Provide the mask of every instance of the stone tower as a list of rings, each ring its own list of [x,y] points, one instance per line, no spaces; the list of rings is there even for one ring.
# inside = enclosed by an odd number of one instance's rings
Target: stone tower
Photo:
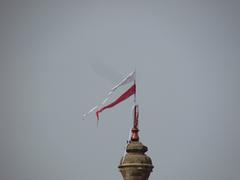
[[[127,146],[126,151],[126,153],[122,158],[120,162],[119,169],[122,175],[124,180],[148,180],[149,176],[152,171],[153,167],[152,163],[151,158],[146,155],[145,152],[147,152],[148,148],[142,144],[139,140],[138,131],[138,115],[136,115],[136,109],[135,111],[134,126],[132,129],[132,133],[131,140]]]

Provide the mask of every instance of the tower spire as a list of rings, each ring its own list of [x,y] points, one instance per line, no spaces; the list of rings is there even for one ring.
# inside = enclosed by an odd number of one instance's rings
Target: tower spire
[[[153,167],[151,158],[144,153],[147,152],[148,148],[141,143],[139,141],[139,137],[138,133],[139,129],[138,128],[138,124],[139,112],[138,105],[134,104],[133,111],[133,125],[131,139],[130,143],[127,145],[126,152],[127,152],[122,158],[120,162],[119,169],[122,175],[124,180],[148,180],[149,176],[152,171]]]

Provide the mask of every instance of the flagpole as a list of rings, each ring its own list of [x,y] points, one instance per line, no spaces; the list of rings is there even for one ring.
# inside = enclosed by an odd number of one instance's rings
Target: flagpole
[[[134,84],[135,86],[134,102],[134,104],[132,109],[133,113],[133,129],[135,127],[136,113],[136,95],[137,91],[136,80],[136,68],[134,72],[135,72]]]
[[[137,91],[136,80],[136,68],[135,70],[135,76],[134,83],[136,90],[135,89],[134,100],[134,105],[136,105],[136,95]]]
[[[134,102],[133,109],[133,127],[135,127],[135,122],[136,124],[135,120],[136,122],[136,105],[137,107],[136,100],[136,95],[137,91],[136,80],[136,67],[134,72],[135,72],[134,84],[135,86]]]

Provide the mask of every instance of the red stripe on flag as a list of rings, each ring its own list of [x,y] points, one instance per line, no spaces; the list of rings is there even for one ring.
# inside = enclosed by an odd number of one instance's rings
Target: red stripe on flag
[[[125,100],[132,95],[136,93],[136,86],[135,84],[132,86],[124,93],[117,99],[115,101],[108,105],[103,107],[97,111],[96,112],[97,119],[99,120],[99,113],[100,113],[106,109],[111,108]]]

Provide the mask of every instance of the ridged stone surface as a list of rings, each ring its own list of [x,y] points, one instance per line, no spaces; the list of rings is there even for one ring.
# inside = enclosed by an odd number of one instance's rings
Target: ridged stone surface
[[[148,179],[150,174],[152,171],[153,167],[152,163],[151,158],[146,155],[145,152],[147,152],[148,148],[141,143],[137,141],[133,141],[127,145],[127,154],[121,159],[119,167],[121,173],[124,179],[125,180],[146,180]]]

